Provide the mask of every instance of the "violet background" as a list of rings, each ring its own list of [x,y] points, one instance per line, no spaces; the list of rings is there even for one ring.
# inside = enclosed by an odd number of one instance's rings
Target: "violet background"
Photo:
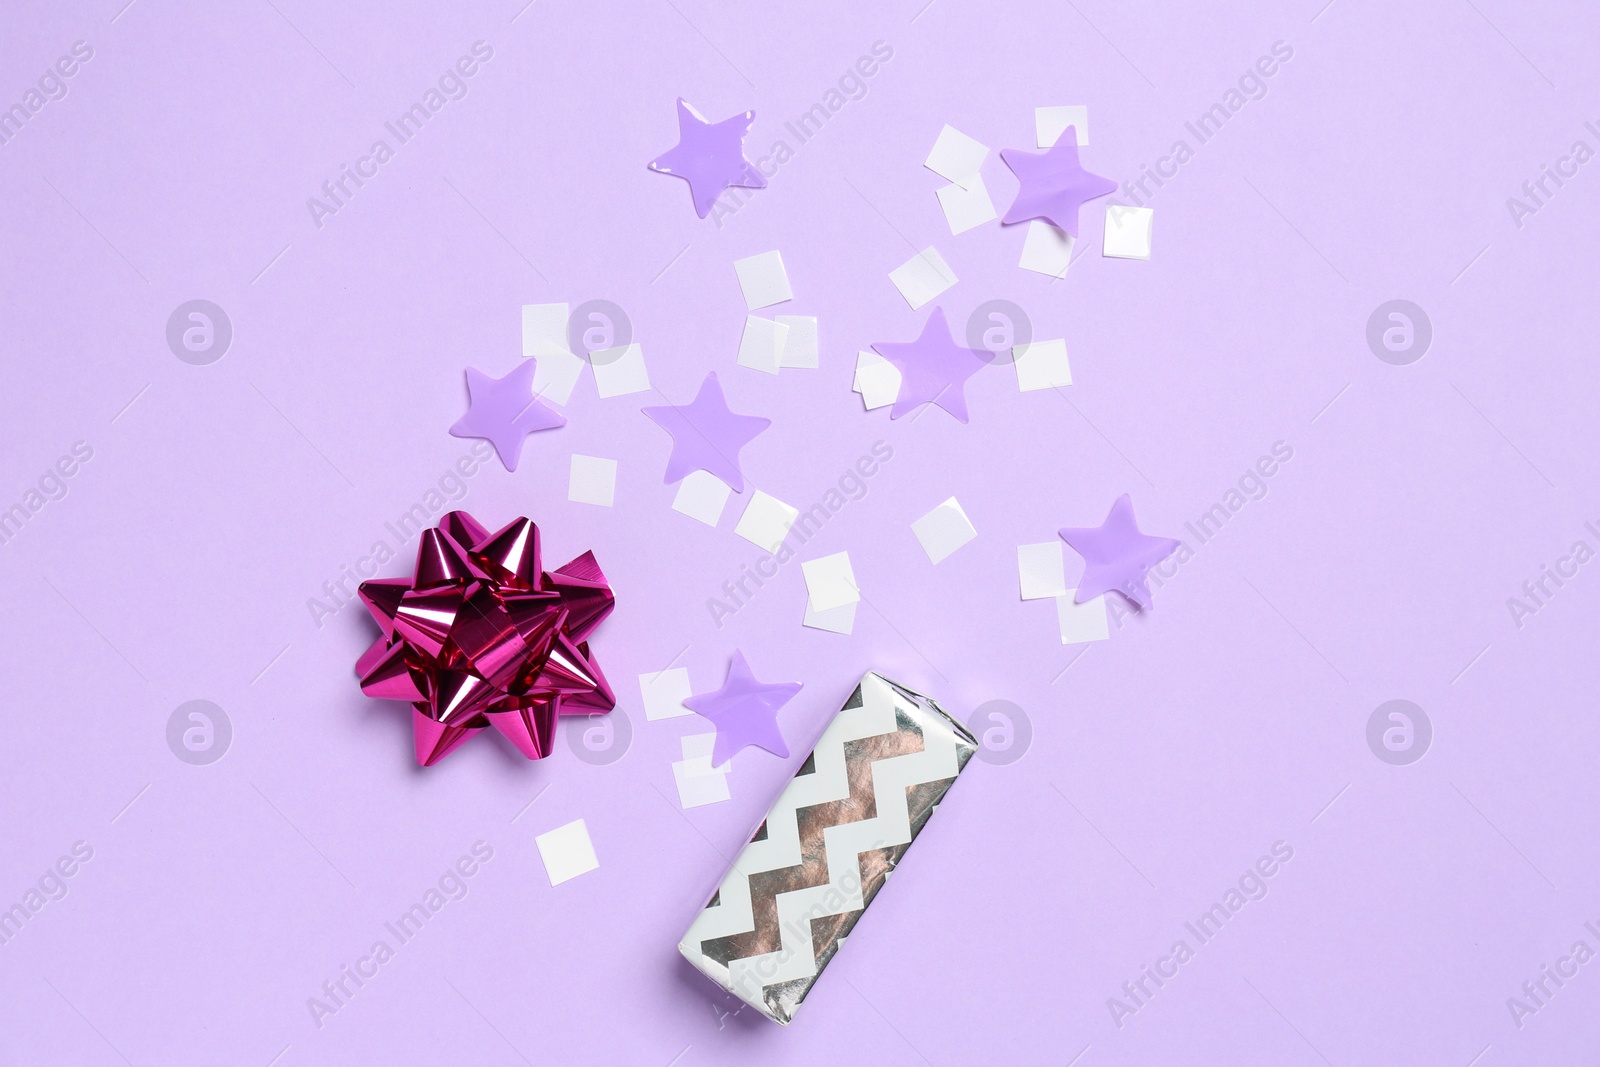
[[[2,501],[7,507],[79,439],[95,456],[1,551],[0,667],[7,682],[0,896],[9,905],[79,839],[95,856],[0,953],[0,1064],[877,1063],[1569,1064],[1600,1047],[1600,975],[1591,963],[1519,1030],[1505,1002],[1600,920],[1593,644],[1600,586],[1592,563],[1518,630],[1505,603],[1600,518],[1593,240],[1600,217],[1592,162],[1518,229],[1504,202],[1600,120],[1592,7],[1480,0],[1025,4],[565,3],[187,5],[109,0],[0,14],[0,103],[10,104],[80,38],[95,56],[0,154],[5,390]],[[541,523],[551,564],[593,548],[620,595],[595,644],[632,726],[631,748],[604,767],[558,752],[533,765],[487,734],[426,772],[414,767],[405,708],[362,698],[350,667],[374,631],[355,607],[316,627],[306,605],[470,448],[444,432],[464,409],[463,366],[501,374],[520,357],[519,304],[599,298],[626,308],[660,394],[683,403],[715,368],[735,409],[775,420],[743,456],[753,486],[808,506],[880,438],[895,456],[800,555],[849,550],[866,597],[852,638],[801,628],[805,584],[793,564],[720,630],[705,603],[760,552],[732,534],[740,497],[712,530],[668,510],[667,436],[637,412],[656,392],[603,400],[581,382],[564,429],[531,438],[515,475],[493,465],[474,476],[464,505],[493,527],[525,512]],[[679,960],[675,940],[830,715],[868,667],[936,695],[960,717],[996,698],[1024,708],[1034,736],[1021,760],[972,766],[787,1031],[742,1011]],[[1294,57],[1158,194],[1151,261],[1101,259],[1099,208],[1084,212],[1082,258],[1061,283],[1017,269],[1023,227],[948,234],[923,159],[945,121],[991,146],[1031,148],[1035,105],[1089,105],[1088,167],[1122,182],[1154,162],[1278,40]],[[939,301],[957,324],[991,297],[1018,302],[1041,338],[1067,338],[1076,385],[1021,395],[1008,367],[970,382],[971,421],[865,413],[850,386],[855,350],[920,328],[886,273],[932,243],[962,280]],[[1147,531],[1177,536],[1280,439],[1295,458],[1108,643],[1061,647],[1051,602],[1018,600],[1015,548],[1100,519],[1127,490]],[[781,718],[795,755],[739,754],[727,803],[681,812],[668,765],[699,719],[644,721],[635,677],[677,661],[709,690],[737,647],[762,677],[806,684]],[[752,107],[754,158],[881,39],[894,58],[731,219],[697,220],[684,184],[645,169],[674,139],[678,94],[715,120]],[[781,248],[797,299],[771,312],[819,315],[823,367],[770,378],[733,364],[744,312],[731,261]],[[452,102],[321,230],[304,203],[480,39],[495,55]],[[1280,839],[1295,851],[1269,887],[1119,1030],[1105,1004]],[[305,1005],[479,839],[495,858],[320,1030]],[[1436,333],[1426,358],[1401,368],[1374,359],[1363,336],[1372,309],[1397,296],[1423,305]],[[220,363],[190,367],[166,348],[167,315],[195,296],[225,307],[236,337]],[[1423,706],[1436,734],[1421,762],[1394,768],[1367,749],[1367,716],[1392,697]],[[164,737],[174,707],[212,699],[233,722],[232,750],[206,768],[176,760]],[[582,816],[603,866],[551,889],[532,839]],[[954,493],[980,536],[935,568],[909,523]],[[621,461],[614,510],[566,502],[571,452]],[[1002,213],[1016,186],[994,153],[983,170]]]

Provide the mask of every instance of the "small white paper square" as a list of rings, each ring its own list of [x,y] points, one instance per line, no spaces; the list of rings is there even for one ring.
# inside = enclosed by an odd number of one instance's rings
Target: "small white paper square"
[[[818,612],[808,600],[803,619],[803,626],[848,635],[852,633],[858,603],[849,603],[827,611]]]
[[[569,314],[569,305],[564,303],[522,305],[522,353],[525,359],[537,357],[552,349],[570,353],[567,334]]]
[[[590,353],[588,358],[593,370],[599,397],[606,398],[650,390],[650,384],[641,344],[633,343],[624,347],[599,350]]]
[[[737,357],[739,365],[762,371],[774,375],[778,373],[789,333],[789,327],[781,322],[754,315],[747,315]]]
[[[757,489],[735,527],[735,533],[766,551],[775,553],[782,545],[799,513],[797,509]]]
[[[795,316],[777,315],[774,319],[779,325],[788,328],[778,361],[778,366],[784,368],[815,369],[819,364],[818,319],[814,316]]]
[[[1109,630],[1104,595],[1095,597],[1081,604],[1073,604],[1076,589],[1068,589],[1063,595],[1056,597],[1061,644],[1092,642],[1109,639]]]
[[[748,309],[753,310],[790,300],[792,293],[780,252],[774,250],[735,261],[734,266]]]
[[[617,461],[610,459],[572,454],[569,477],[569,500],[577,502],[607,507],[613,507]]]
[[[1015,371],[1020,391],[1032,391],[1072,385],[1069,360],[1065,340],[1053,340],[1035,341],[1027,344],[1014,346],[1012,350]]]
[[[536,836],[536,844],[551,884],[555,886],[600,867],[584,819],[579,819]]]
[[[1064,277],[1070,264],[1075,238],[1047,222],[1035,220],[1029,223],[1019,266],[1024,269],[1058,278]]]
[[[584,360],[563,349],[548,348],[533,357],[536,361],[532,388],[535,397],[561,405],[566,405],[585,365]]]
[[[975,177],[969,187],[953,184],[940,188],[936,193],[952,234],[959,234],[997,218],[996,211],[981,177]]]
[[[894,403],[898,397],[902,380],[901,373],[895,365],[873,351],[859,351],[853,390],[861,394],[867,411]]]
[[[522,305],[522,355],[536,360],[533,390],[535,397],[562,405],[567,403],[584,366],[584,361],[569,351],[567,335],[569,308],[566,303]]]
[[[847,551],[803,562],[802,569],[808,592],[809,602],[813,609],[819,612],[826,612],[844,605],[859,602],[860,596]]]
[[[1148,260],[1151,252],[1151,235],[1154,209],[1130,207],[1114,204],[1107,205],[1103,245],[1103,256],[1128,259]]]
[[[713,755],[717,733],[714,731],[702,733],[684,735],[680,740],[682,759],[686,761],[691,761],[699,758],[710,759]]]
[[[1069,125],[1075,128],[1077,145],[1081,146],[1089,144],[1087,107],[1082,105],[1038,107],[1035,110],[1037,147],[1048,148],[1054,146]]]
[[[926,167],[947,180],[965,186],[969,185],[978,178],[979,171],[989,151],[988,147],[948,125],[944,125],[925,163]]]
[[[919,309],[955,284],[958,279],[935,247],[930,246],[890,273],[889,277],[913,310]]]
[[[673,509],[713,528],[717,525],[731,491],[730,487],[720,479],[706,471],[696,470],[687,475],[680,483],[672,505]]]
[[[681,807],[687,809],[728,800],[730,796],[726,772],[716,769],[712,764],[709,756],[703,756],[672,763],[672,767]]]
[[[952,497],[912,523],[912,529],[932,563],[937,564],[976,536],[976,531],[956,498]]]
[[[1021,598],[1027,600],[1059,597],[1067,591],[1065,582],[1063,544],[1059,539],[1049,542],[1018,546],[1017,550],[1020,579]]]
[[[639,675],[639,684],[647,721],[652,721],[694,714],[683,702],[692,693],[689,673],[686,668],[674,668],[661,671]]]

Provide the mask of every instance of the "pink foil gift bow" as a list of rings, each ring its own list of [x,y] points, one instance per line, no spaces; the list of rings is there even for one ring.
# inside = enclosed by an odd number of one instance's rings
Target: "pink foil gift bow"
[[[355,669],[366,696],[412,702],[416,758],[424,767],[435,763],[484,726],[493,726],[531,760],[550,753],[558,715],[606,713],[615,707],[615,698],[585,640],[614,607],[614,594],[590,551],[552,572],[541,571],[538,528],[522,517],[492,535],[465,511],[452,511],[421,535],[414,578],[373,579],[360,584],[360,595],[383,634],[359,659]]]

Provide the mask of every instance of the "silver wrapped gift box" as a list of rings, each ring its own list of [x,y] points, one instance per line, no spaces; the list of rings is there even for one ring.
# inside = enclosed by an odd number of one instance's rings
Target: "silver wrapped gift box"
[[[813,985],[978,747],[972,735],[932,700],[869,671],[779,797],[680,942],[680,952],[713,981],[780,1024],[788,1024]]]

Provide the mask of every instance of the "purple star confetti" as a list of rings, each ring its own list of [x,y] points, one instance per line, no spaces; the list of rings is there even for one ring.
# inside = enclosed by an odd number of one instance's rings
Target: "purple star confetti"
[[[535,359],[525,359],[503,378],[495,379],[471,367],[465,369],[469,396],[469,409],[448,431],[455,437],[486,439],[491,443],[508,471],[516,471],[524,439],[528,434],[565,425],[567,419],[533,396],[532,386],[536,363]]]
[[[743,748],[754,745],[781,757],[787,757],[789,752],[775,715],[803,688],[800,683],[762,683],[755,678],[741,651],[734,650],[725,682],[719,690],[684,698],[683,704],[715,724],[717,734],[712,760],[714,766],[722,765]]]
[[[1144,534],[1138,529],[1129,494],[1123,494],[1114,503],[1106,519],[1098,528],[1062,528],[1059,536],[1085,560],[1085,567],[1074,597],[1074,603],[1081,603],[1112,590],[1122,593],[1140,609],[1151,608],[1151,597],[1145,575],[1148,568],[1175,552],[1181,546],[1178,540]]]
[[[641,411],[672,436],[673,444],[664,479],[667,484],[679,481],[694,470],[704,470],[719,478],[736,491],[743,492],[744,480],[739,464],[739,451],[772,423],[770,419],[733,413],[728,407],[721,386],[714,372],[707,374],[695,399],[688,405],[644,407]]]
[[[1002,150],[1001,157],[1019,180],[1020,188],[1016,198],[1002,220],[1004,225],[1042,218],[1075,238],[1078,234],[1078,217],[1081,204],[1113,192],[1117,187],[1113,181],[1085,170],[1080,163],[1076,130],[1069,126],[1050,149],[1040,153],[1010,149]]]
[[[683,178],[689,182],[696,213],[702,219],[707,216],[716,200],[725,189],[732,186],[758,189],[767,187],[767,179],[743,156],[743,141],[755,117],[754,111],[748,111],[716,123],[709,122],[681,97],[677,101],[680,139],[678,144],[649,163],[650,170]]]
[[[953,339],[942,308],[936,308],[927,321],[920,336],[913,342],[882,342],[872,344],[874,349],[898,368],[902,376],[900,391],[890,413],[892,419],[897,419],[926,403],[936,403],[963,424],[969,421],[964,388],[965,382],[988,364],[985,356],[972,349],[958,346]]]

